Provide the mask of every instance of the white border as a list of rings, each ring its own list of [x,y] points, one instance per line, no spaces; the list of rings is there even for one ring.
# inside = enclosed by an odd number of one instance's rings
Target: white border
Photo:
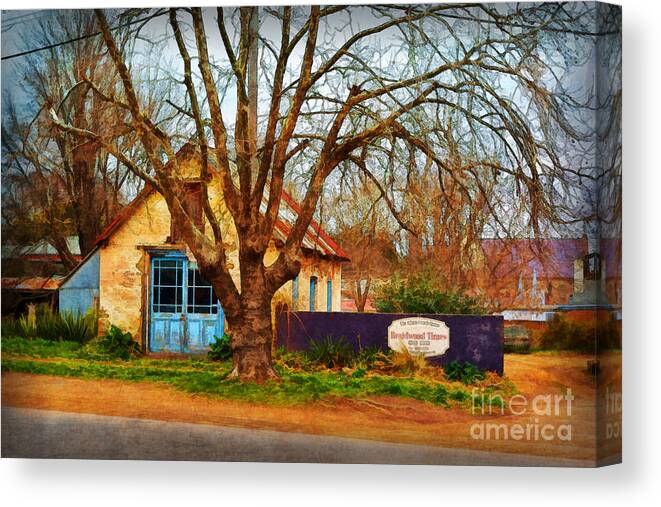
[[[426,505],[550,506],[579,505],[654,505],[661,496],[659,435],[661,398],[654,388],[659,386],[661,357],[659,327],[660,306],[661,200],[661,129],[660,86],[661,12],[660,3],[641,0],[624,0],[624,84],[625,191],[624,296],[625,304],[624,387],[624,465],[596,470],[432,467],[266,464],[4,460],[0,461],[0,493],[6,505],[90,506],[147,505],[177,506],[194,505],[358,505]],[[90,7],[89,2],[10,0],[3,2],[3,8]],[[214,5],[218,2],[181,0],[177,2],[146,0],[124,2],[94,1],[95,6]],[[227,3],[273,4],[310,2],[253,1],[248,3],[234,0]]]

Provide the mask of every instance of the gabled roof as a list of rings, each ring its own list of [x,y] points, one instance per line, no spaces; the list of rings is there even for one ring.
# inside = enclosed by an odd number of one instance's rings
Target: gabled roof
[[[326,231],[322,228],[318,222],[312,219],[302,242],[302,247],[314,250],[319,250],[324,254],[339,257],[348,260],[349,258],[347,254],[341,246],[334,241]],[[279,216],[275,226],[275,235],[282,234],[281,240],[284,242],[294,224],[288,221],[285,216]],[[282,200],[293,212],[297,217],[300,210],[300,206],[293,198],[290,194],[283,190],[282,193]],[[283,215],[281,202],[281,208],[280,215]]]
[[[130,203],[122,209],[104,229],[95,240],[95,247],[99,246],[103,243],[122,225],[129,219],[152,192],[154,190],[151,184],[146,183],[144,187]]]
[[[323,255],[336,257],[348,261],[348,255],[313,218],[302,242],[302,248],[319,253]],[[95,247],[99,247],[111,237],[117,229],[129,220],[151,193],[156,190],[148,182],[135,199],[122,209],[95,240]],[[293,197],[283,190],[280,210],[274,229],[274,238],[284,243],[292,227],[293,222],[300,211],[300,207]],[[177,157],[190,154],[192,145],[188,143],[177,153]]]
[[[531,277],[536,270],[538,275],[547,278],[558,278],[573,279],[574,261],[588,254],[588,242],[587,237],[575,238],[512,239],[482,239],[482,246],[487,262],[492,271],[497,278],[517,278],[520,274],[524,277]],[[607,278],[621,277],[621,238],[600,238],[600,253],[603,267]]]

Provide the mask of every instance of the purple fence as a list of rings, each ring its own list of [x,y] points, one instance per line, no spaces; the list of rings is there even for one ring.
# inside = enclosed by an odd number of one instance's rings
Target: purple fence
[[[329,336],[336,340],[342,337],[354,346],[356,353],[362,348],[377,346],[384,350],[388,350],[387,328],[394,320],[412,317],[424,317],[443,321],[450,328],[450,348],[441,356],[429,358],[430,363],[443,366],[454,361],[469,362],[483,369],[503,374],[503,347],[504,329],[502,316],[449,315],[415,314],[359,313],[328,312],[283,312],[277,318],[278,345],[292,351],[307,350],[311,339],[319,339]]]

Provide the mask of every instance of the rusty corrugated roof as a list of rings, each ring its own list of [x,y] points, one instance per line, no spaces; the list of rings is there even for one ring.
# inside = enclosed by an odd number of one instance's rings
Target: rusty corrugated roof
[[[27,290],[31,291],[42,290],[57,290],[60,286],[64,278],[62,277],[55,276],[51,277],[12,277],[2,278],[1,282],[3,289]]]

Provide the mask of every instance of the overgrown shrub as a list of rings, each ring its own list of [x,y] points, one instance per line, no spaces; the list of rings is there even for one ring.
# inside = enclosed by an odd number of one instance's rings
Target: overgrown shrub
[[[36,324],[34,328],[34,337],[52,341],[59,341],[63,340],[70,341],[75,341],[81,343],[81,340],[67,340],[62,336],[63,332],[63,319],[49,304],[38,304],[35,311],[36,319]]]
[[[309,370],[314,368],[314,365],[310,362],[305,353],[298,351],[289,351],[281,346],[277,348],[274,361],[277,364],[293,370]]]
[[[1,334],[2,338],[17,337],[22,337],[21,329],[17,320],[12,316],[6,316],[2,317],[2,321],[0,329]]]
[[[380,286],[375,292],[375,305],[378,312],[395,313],[464,314],[486,314],[486,308],[475,298],[467,296],[458,291],[448,290],[440,285],[440,281],[429,269],[406,278],[396,275],[388,282]]]
[[[370,369],[383,364],[390,363],[390,359],[392,355],[392,351],[390,349],[384,350],[377,346],[372,346],[361,349],[354,359],[352,366],[357,368]]]
[[[45,302],[36,306],[34,320],[29,319],[28,315],[23,315],[16,319],[9,317],[5,317],[2,322],[3,332],[7,336],[15,336],[30,339],[40,338],[51,341],[71,341],[83,344],[88,342],[96,335],[97,323],[96,314],[90,310],[84,314],[77,312],[67,312],[59,313]]]
[[[545,350],[561,350],[594,351],[596,347],[600,349],[617,349],[621,347],[621,334],[617,323],[613,317],[600,320],[595,325],[573,322],[564,318],[557,313],[548,323],[538,340],[538,348]]]
[[[446,378],[451,381],[458,381],[468,385],[485,379],[486,375],[485,371],[481,369],[469,362],[463,362],[453,361],[444,367]]]
[[[207,354],[208,359],[215,361],[226,361],[232,357],[231,340],[231,336],[226,333],[221,337],[214,336],[214,342],[211,343],[209,352]]]
[[[118,327],[111,325],[109,329],[105,334],[101,336],[91,344],[97,351],[112,358],[128,360],[132,357],[141,353],[139,344],[132,339],[132,335],[128,332],[124,332]]]
[[[617,320],[611,315],[609,319],[600,320],[597,324],[597,328],[596,333],[598,341],[599,350],[604,350],[621,349],[621,328],[618,324]]]
[[[342,337],[336,340],[330,336],[326,336],[318,340],[314,339],[310,341],[309,349],[306,352],[306,356],[309,361],[330,368],[343,367],[350,366],[354,359],[353,347]]]
[[[595,335],[594,330],[590,330],[590,326],[580,323],[569,321],[557,314],[547,323],[546,327],[539,337],[539,348],[547,350],[593,350],[595,346]]]
[[[37,338],[36,331],[36,322],[29,319],[27,315],[21,315],[17,321],[17,327],[19,336],[24,338],[31,339]]]
[[[96,325],[97,321],[96,316],[93,312],[88,312],[84,314],[77,312],[65,312],[59,314],[60,336],[62,340],[78,342],[82,344],[86,343],[96,336]]]
[[[395,352],[390,356],[392,369],[397,372],[402,373],[407,375],[411,375],[421,370],[428,368],[429,366],[424,356],[420,354],[413,354],[405,349],[400,352]]]

